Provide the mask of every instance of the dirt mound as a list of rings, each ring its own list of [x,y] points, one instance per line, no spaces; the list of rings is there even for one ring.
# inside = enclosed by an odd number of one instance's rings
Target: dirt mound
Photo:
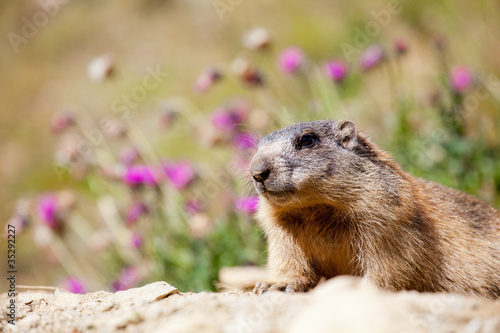
[[[81,295],[58,291],[52,292],[20,292],[17,299],[18,312],[15,326],[9,324],[6,309],[9,303],[8,294],[1,294],[0,301],[2,311],[0,319],[0,331],[13,332],[188,332],[395,332],[500,332],[500,302],[446,294],[423,294],[415,292],[384,293],[362,280],[350,277],[338,277],[321,285],[311,292],[293,294],[271,293],[260,296],[242,292],[214,293],[180,293],[166,282],[157,282],[142,287],[114,293],[102,291]]]

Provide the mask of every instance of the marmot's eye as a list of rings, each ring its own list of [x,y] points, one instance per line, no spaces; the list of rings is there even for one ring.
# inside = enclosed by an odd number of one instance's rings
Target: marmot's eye
[[[317,137],[313,134],[305,134],[299,139],[298,143],[298,147],[301,148],[305,148],[313,146],[316,142],[317,141]]]

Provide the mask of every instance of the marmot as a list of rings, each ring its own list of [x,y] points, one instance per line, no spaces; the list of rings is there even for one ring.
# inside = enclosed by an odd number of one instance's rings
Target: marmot
[[[344,275],[363,276],[385,290],[414,290],[425,292],[437,292],[441,291],[492,298],[500,297],[500,213],[489,205],[472,196],[429,181],[417,178],[403,171],[390,155],[375,144],[364,134],[356,131],[354,124],[349,121],[321,120],[295,124],[267,135],[259,143],[257,152],[251,161],[250,170],[254,185],[260,197],[257,218],[267,237],[269,254],[268,263],[273,273],[272,282],[258,282],[253,292],[260,293],[270,290],[291,291],[306,291],[315,286],[321,279]]]

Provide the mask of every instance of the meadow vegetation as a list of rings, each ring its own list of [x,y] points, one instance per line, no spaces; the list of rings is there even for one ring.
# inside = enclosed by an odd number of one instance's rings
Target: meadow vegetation
[[[224,266],[265,264],[265,242],[252,217],[258,202],[248,176],[248,165],[261,135],[294,122],[328,118],[353,120],[361,131],[368,133],[412,174],[466,191],[500,208],[500,55],[498,4],[491,1],[470,2],[460,1],[340,2],[277,1],[270,4],[264,1],[218,2],[146,1],[119,4],[109,1],[67,2],[47,13],[47,23],[36,27],[33,17],[45,7],[30,1],[0,5],[2,30],[7,37],[11,31],[28,42],[5,38],[2,43],[3,71],[1,150],[5,159],[0,174],[5,184],[0,194],[7,204],[1,216],[17,227],[21,284],[55,284],[75,292],[103,289],[120,290],[163,279],[183,291],[214,290],[219,268]],[[28,21],[38,30],[28,37],[22,34]]]

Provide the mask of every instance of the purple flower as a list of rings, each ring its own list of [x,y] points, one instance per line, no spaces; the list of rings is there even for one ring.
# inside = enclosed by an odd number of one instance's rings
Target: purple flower
[[[172,162],[163,164],[163,168],[170,182],[175,188],[180,190],[185,188],[193,181],[195,177],[195,173],[194,169],[189,162],[183,161],[174,163]]]
[[[158,170],[152,167],[145,165],[134,165],[128,167],[125,172],[122,176],[122,181],[128,185],[133,186],[143,185],[156,186],[160,179],[160,174]]]
[[[119,275],[117,279],[113,282],[111,287],[113,291],[117,291],[126,290],[131,288],[135,286],[139,280],[139,276],[136,268],[134,267],[127,267],[122,270]]]
[[[230,132],[234,130],[238,124],[242,122],[245,116],[241,112],[239,109],[228,109],[222,108],[214,111],[211,117],[212,124],[217,128],[221,130],[226,132]]]
[[[257,147],[257,143],[255,138],[252,134],[248,133],[239,133],[234,136],[233,141],[233,145],[239,150],[244,150],[253,149]]]
[[[119,159],[124,165],[128,166],[132,164],[138,159],[140,155],[138,151],[135,147],[131,146],[130,146],[121,150],[120,154],[119,155]]]
[[[453,69],[450,75],[450,80],[451,86],[454,92],[458,94],[464,93],[471,85],[473,81],[473,76],[470,70],[462,66],[458,66]]]
[[[360,65],[363,70],[369,70],[373,68],[379,64],[383,60],[385,56],[383,48],[379,45],[371,45],[361,53],[359,60]]]
[[[324,70],[327,76],[332,79],[336,82],[340,82],[347,76],[348,70],[346,64],[340,61],[330,61],[324,66]]]
[[[78,294],[83,294],[86,292],[86,288],[84,282],[81,280],[77,278],[73,277],[69,277],[62,282],[62,287],[67,290],[73,293]]]
[[[141,235],[135,232],[131,235],[130,244],[130,245],[133,249],[137,249],[141,247],[143,243],[143,239]]]
[[[51,129],[53,133],[59,133],[75,123],[73,115],[67,112],[57,114],[52,118],[51,123]]]
[[[218,70],[214,69],[210,69],[205,71],[201,74],[198,77],[195,82],[195,89],[199,91],[200,92],[204,92],[210,88],[213,84],[222,78],[222,76]]]
[[[248,110],[243,106],[234,105],[230,108],[229,113],[235,125],[239,125],[240,124],[244,121],[247,116]]]
[[[302,50],[298,47],[289,47],[282,51],[279,57],[278,63],[281,70],[286,73],[294,73],[303,65],[304,61],[304,54]]]
[[[239,211],[246,214],[253,214],[256,212],[258,203],[258,197],[256,196],[250,196],[246,198],[238,198],[235,203],[235,208]]]
[[[52,229],[57,229],[60,227],[60,223],[58,215],[59,209],[58,201],[56,196],[52,194],[45,194],[38,200],[37,207],[37,215],[41,222],[46,225]]]
[[[227,102],[224,106],[217,109],[212,113],[211,118],[211,122],[216,128],[221,130],[225,132],[230,132],[234,130],[240,124],[245,120],[248,115],[250,111],[251,107],[250,103],[246,100],[241,98],[235,98]]]
[[[146,205],[143,203],[134,203],[128,210],[126,214],[126,219],[127,225],[131,225],[135,223],[141,216],[147,213],[148,213],[148,209]]]
[[[227,132],[234,130],[237,124],[233,118],[233,117],[229,111],[225,109],[218,109],[213,112],[213,113],[211,117],[211,121],[213,125],[217,128]]]
[[[184,207],[186,212],[193,215],[199,213],[201,210],[201,205],[199,201],[195,199],[191,200],[186,201]]]

